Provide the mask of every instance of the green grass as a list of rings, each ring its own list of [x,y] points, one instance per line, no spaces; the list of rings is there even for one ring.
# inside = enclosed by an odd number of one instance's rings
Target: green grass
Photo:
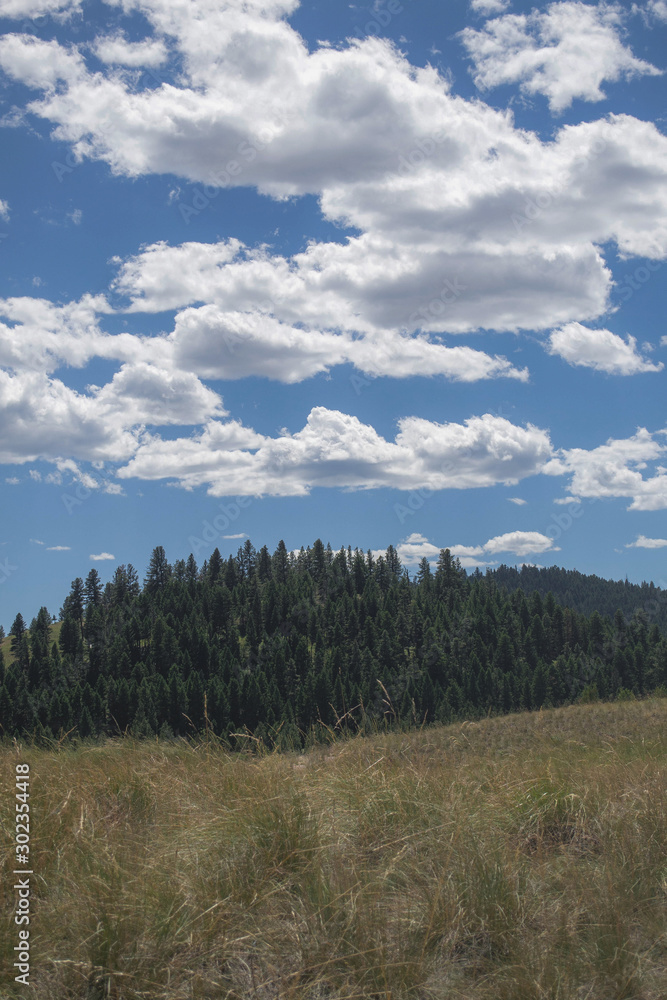
[[[31,764],[33,839],[31,996],[39,1000],[126,998],[256,998],[260,1000],[349,1000],[362,997],[464,1000],[663,1000],[667,995],[667,821],[666,810],[667,698],[617,704],[595,704],[332,743],[301,754],[233,755],[213,746],[122,741],[53,750],[3,746],[1,801],[4,872],[12,869],[13,772],[17,760]],[[11,875],[2,887],[2,954],[7,971],[16,939]],[[0,997],[14,996],[11,974],[0,977]]]

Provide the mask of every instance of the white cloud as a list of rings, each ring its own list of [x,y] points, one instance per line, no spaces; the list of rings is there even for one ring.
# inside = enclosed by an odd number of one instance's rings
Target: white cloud
[[[45,549],[48,551],[62,552],[63,551],[71,551],[71,546],[52,546]]]
[[[60,83],[72,84],[82,82],[85,78],[86,72],[84,60],[79,53],[72,49],[66,49],[56,41],[46,41],[29,34],[10,34],[0,37],[0,65],[11,78],[18,80],[33,88],[50,92]]]
[[[20,481],[19,478],[15,477],[7,477],[6,476],[5,481],[8,485],[16,486],[14,485],[19,485]]]
[[[350,363],[370,374],[402,377],[409,375],[442,375],[458,382],[501,377],[527,380],[528,371],[514,367],[506,358],[463,346],[446,347],[423,336],[412,336],[357,321],[348,308],[350,331],[340,332],[296,325],[299,314],[319,323],[340,326],[345,319],[343,299],[333,294],[317,300],[317,287],[294,274],[292,294],[280,289],[290,262],[264,261],[262,256],[225,268],[240,250],[235,242],[231,248],[224,244],[187,244],[173,248],[159,243],[122,266],[116,288],[133,298],[132,311],[159,311],[199,300],[214,299],[214,303],[179,310],[170,336],[144,338],[124,333],[112,336],[102,332],[98,320],[111,309],[105,296],[87,296],[59,307],[43,299],[19,298],[0,301],[0,354],[0,363],[15,369],[54,370],[64,363],[82,368],[93,356],[138,363],[150,361],[169,369],[189,370],[202,377],[234,379],[257,374],[293,383],[342,363]],[[268,283],[281,302],[257,301],[257,290]],[[363,337],[354,332],[361,324],[370,331]]]
[[[667,547],[667,539],[657,539],[649,538],[643,535],[639,535],[634,543],[626,543],[625,548],[632,547],[648,549],[655,549]]]
[[[549,353],[560,356],[571,365],[582,366],[615,375],[630,375],[645,372],[658,372],[664,369],[663,363],[653,363],[639,354],[636,348],[636,339],[630,335],[626,342],[619,336],[606,329],[590,329],[577,322],[571,322],[551,334],[547,347]]]
[[[311,51],[284,18],[296,3],[246,4],[232,0],[222,9],[212,0],[175,5],[164,0],[125,0],[124,10],[140,9],[154,28],[153,40],[169,39],[182,60],[182,74],[159,86],[137,89],[135,78],[111,68],[92,75],[76,50],[21,36],[7,36],[0,47],[0,62],[11,75],[43,91],[29,109],[56,125],[55,137],[72,144],[76,156],[104,160],[118,174],[170,173],[208,188],[182,188],[179,210],[197,215],[223,187],[254,186],[271,197],[316,194],[326,219],[360,231],[346,243],[315,244],[289,261],[269,251],[220,267],[188,243],[188,278],[174,277],[174,291],[157,295],[162,304],[216,305],[215,325],[224,325],[228,313],[243,312],[250,328],[262,323],[267,310],[240,303],[257,278],[262,296],[275,304],[276,337],[291,339],[299,323],[322,338],[329,334],[461,333],[479,329],[542,329],[595,318],[606,310],[612,278],[598,247],[614,241],[622,252],[658,256],[667,252],[667,140],[653,125],[625,115],[563,128],[548,142],[515,127],[510,115],[452,95],[449,84],[433,68],[415,69],[391,44],[378,38]],[[459,358],[441,351],[438,370],[503,373],[488,356]],[[612,10],[556,3],[548,14],[581,7],[614,35]],[[347,345],[326,343],[319,350],[344,351]],[[431,356],[418,359],[417,372],[431,362]],[[137,290],[147,309],[151,292]],[[413,374],[414,362],[404,361],[404,372]]]
[[[2,16],[8,18],[28,18],[39,17],[50,14],[57,15],[65,15],[80,10],[82,0],[3,0],[2,7]]]
[[[535,10],[529,15],[508,14],[486,23],[482,29],[466,28],[460,35],[475,65],[475,84],[482,89],[518,82],[525,93],[547,95],[552,111],[561,112],[577,98],[587,101],[599,101],[605,99],[601,84],[642,75],[659,75],[661,71],[633,54],[622,42],[623,8],[618,4],[601,3],[593,5],[571,0],[549,4],[543,12]]]
[[[126,428],[138,425],[200,424],[214,416],[226,414],[219,395],[202,384],[196,376],[188,372],[179,372],[173,369],[166,370],[144,362],[125,364],[101,390],[94,386],[89,387],[95,394],[95,405],[116,424],[119,419]]]
[[[197,424],[225,413],[218,395],[206,387],[192,374],[166,371],[144,363],[123,365],[112,381],[103,387],[90,386],[87,394],[77,393],[58,380],[31,371],[12,375],[0,369],[0,461],[8,463],[32,461],[41,458],[51,461],[62,459],[125,461],[134,454],[147,424]]]
[[[45,544],[43,541],[37,539],[31,538],[28,540],[32,543],[42,546]]]
[[[557,505],[562,505],[577,504],[581,503],[581,498],[574,496],[569,496],[562,498],[555,498],[553,502]]]
[[[549,551],[560,551],[553,544],[553,539],[539,532],[531,531],[513,531],[495,537],[486,542],[482,549],[486,553],[495,554],[503,552],[510,552],[518,556],[523,556],[531,554],[539,554]]]
[[[658,442],[646,428],[641,428],[629,439],[609,439],[606,444],[590,450],[580,449],[562,450],[542,470],[548,475],[571,475],[570,488],[577,496],[596,498],[606,497],[631,498],[630,510],[657,510],[667,508],[667,469],[658,465],[645,478],[642,473],[649,468],[649,463],[661,458],[667,451],[667,446]]]
[[[80,225],[83,217],[83,213],[81,209],[75,209],[70,213],[66,216],[72,221],[74,225]]]
[[[510,0],[471,0],[470,6],[473,11],[484,16],[489,16],[502,13],[510,6]]]
[[[456,96],[435,69],[414,67],[389,43],[378,38],[311,50],[286,20],[297,0],[192,0],[122,0],[123,12],[141,12],[153,32],[140,45],[173,50],[180,72],[161,84],[126,65],[139,54],[121,35],[96,39],[98,51],[116,60],[92,72],[86,64],[90,49],[18,34],[0,38],[0,64],[8,74],[40,92],[26,111],[54,125],[54,139],[70,144],[75,158],[104,161],[118,175],[175,174],[173,211],[200,212],[220,188],[249,185],[274,198],[314,194],[327,221],[352,227],[355,234],[340,242],[312,243],[291,258],[230,239],[213,244],[151,245],[123,262],[111,293],[60,305],[41,299],[16,298],[0,302],[0,417],[0,459],[125,462],[123,476],[173,477],[187,486],[206,485],[213,491],[305,493],[318,484],[362,488],[420,483],[456,489],[516,481],[541,469],[552,454],[547,432],[475,416],[463,426],[404,418],[393,442],[347,414],[315,407],[302,430],[273,439],[226,418],[221,399],[200,380],[261,375],[292,383],[346,362],[370,376],[402,377],[436,374],[458,381],[529,375],[506,358],[441,340],[440,335],[486,330],[549,330],[596,319],[608,309],[612,279],[602,251],[656,258],[667,255],[667,138],[653,125],[624,114],[561,128],[546,140],[515,125],[511,115]],[[554,4],[538,17],[550,18],[561,56],[572,52],[563,27],[568,16],[595,19],[592,64],[639,69],[620,41],[621,20],[614,8],[574,4]],[[158,336],[108,335],[100,326],[122,297],[129,312],[177,311]],[[83,367],[94,357],[119,362],[108,385],[76,392],[50,375],[66,366]],[[194,436],[165,440],[145,429],[178,424],[205,425]],[[634,342],[619,339],[626,364],[638,364]],[[544,69],[552,101],[568,97]],[[572,452],[558,457],[571,473]]]
[[[140,42],[129,42],[121,33],[97,38],[93,46],[94,52],[103,63],[131,67],[143,67],[156,68],[160,66],[167,60],[168,54],[164,41],[160,39],[151,39]]]
[[[150,479],[173,477],[188,489],[207,484],[212,495],[307,495],[313,487],[323,486],[353,489],[367,489],[388,486],[405,490],[419,487],[464,489],[494,485],[498,483],[512,484],[541,470],[553,454],[547,433],[530,424],[524,429],[491,414],[470,418],[463,424],[440,424],[414,417],[401,418],[395,441],[388,441],[356,417],[322,407],[314,407],[303,430],[275,438],[264,437],[236,423],[211,422],[199,436],[165,441],[155,436],[139,446],[134,457],[117,474],[122,478],[136,477]]]
[[[98,561],[115,560],[115,555],[105,552],[98,554],[92,554],[88,557],[93,561]]]
[[[140,354],[140,340],[123,334],[114,337],[101,333],[97,316],[111,311],[105,297],[84,295],[81,300],[61,306],[44,299],[24,297],[0,300],[0,316],[5,322],[0,321],[0,365],[17,371],[27,369],[40,373],[52,371],[64,364],[82,368],[93,356],[129,359]]]
[[[409,566],[417,565],[424,557],[430,561],[436,561],[442,549],[449,548],[451,555],[458,558],[464,568],[494,564],[480,559],[483,555],[496,555],[507,551],[518,556],[561,550],[554,546],[551,538],[538,532],[513,531],[490,539],[482,545],[468,546],[458,544],[437,546],[433,544],[422,534],[415,532],[397,546],[397,552],[402,562]]]
[[[659,20],[667,22],[667,0],[648,0],[647,6],[646,8],[648,12]]]
[[[236,533],[238,534],[223,535],[224,539],[232,540],[241,539],[248,537],[245,533]]]
[[[508,501],[518,506],[522,506],[527,504],[527,501],[525,499],[517,497],[509,497]]]
[[[0,217],[5,221],[9,221],[9,205],[7,201],[0,199]]]

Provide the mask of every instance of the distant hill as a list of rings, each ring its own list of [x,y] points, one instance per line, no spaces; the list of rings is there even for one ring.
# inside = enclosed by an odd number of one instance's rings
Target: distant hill
[[[619,608],[626,618],[630,618],[639,610],[645,613],[650,625],[657,624],[663,632],[667,632],[667,591],[657,587],[652,583],[632,584],[627,581],[612,581],[603,579],[595,575],[586,575],[577,571],[556,567],[545,568],[526,566],[519,568],[502,565],[496,569],[488,570],[486,576],[511,593],[521,588],[527,595],[537,591],[543,598],[551,591],[556,603],[588,616],[595,611],[612,619]]]

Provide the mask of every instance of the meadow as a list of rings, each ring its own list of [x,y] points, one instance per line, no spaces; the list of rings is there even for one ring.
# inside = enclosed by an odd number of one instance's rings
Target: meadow
[[[231,1000],[350,1000],[360,998],[439,1000],[663,1000],[667,993],[667,821],[666,810],[667,698],[583,705],[327,742],[303,752],[269,752],[250,739],[247,752],[231,753],[212,739],[198,742],[121,739],[38,748],[6,742],[0,747],[3,882],[0,996],[56,1000],[227,998]],[[14,982],[11,969],[16,938],[13,883],[14,765],[30,763],[32,832],[31,967],[29,989]]]

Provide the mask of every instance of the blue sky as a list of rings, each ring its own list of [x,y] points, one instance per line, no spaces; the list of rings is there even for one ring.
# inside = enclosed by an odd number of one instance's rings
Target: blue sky
[[[468,568],[527,562],[667,585],[667,423],[665,417],[667,198],[665,115],[666,2],[614,3],[390,0],[365,5],[289,0],[3,0],[0,22],[0,386],[2,531],[0,535],[0,620],[7,629],[19,609],[29,621],[43,603],[56,614],[72,580],[95,566],[107,580],[117,564],[133,562],[142,576],[154,545],[163,544],[170,559],[234,552],[242,541],[298,548],[316,539],[380,551],[392,542],[410,569],[449,546]]]

